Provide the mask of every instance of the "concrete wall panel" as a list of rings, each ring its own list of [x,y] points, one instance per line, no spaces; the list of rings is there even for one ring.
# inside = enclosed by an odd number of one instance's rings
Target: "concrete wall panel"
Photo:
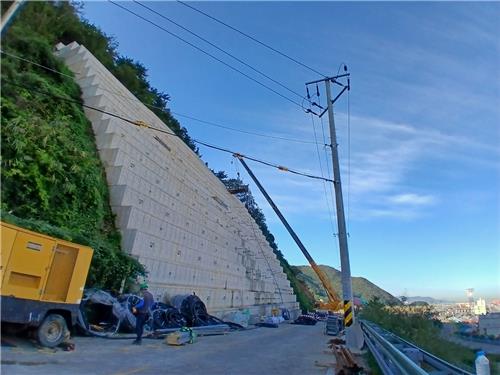
[[[272,307],[281,306],[296,312],[298,306],[294,294],[278,260],[259,229],[241,202],[227,192],[224,186],[195,154],[179,138],[134,125],[91,109],[84,110],[92,125],[98,150],[106,171],[110,192],[110,204],[116,216],[116,224],[122,234],[122,249],[137,258],[148,270],[148,280],[154,294],[160,299],[179,294],[197,293],[212,313],[219,314],[239,308],[248,308],[254,314],[269,313]],[[172,132],[156,115],[139,101],[84,47],[74,42],[67,45],[58,44],[56,53],[75,74],[76,79],[82,90],[82,99],[87,104],[134,121],[140,120],[157,129]]]

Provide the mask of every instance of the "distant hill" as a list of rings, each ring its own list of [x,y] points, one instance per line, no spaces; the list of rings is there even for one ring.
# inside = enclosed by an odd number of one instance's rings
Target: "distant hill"
[[[358,296],[367,301],[369,301],[375,297],[377,297],[382,301],[393,304],[401,304],[400,300],[363,277],[352,277],[353,291],[354,295]],[[326,294],[318,278],[310,266],[292,266],[298,271],[297,278],[302,279],[315,295],[326,298]],[[341,272],[332,267],[321,265],[319,266],[331,281],[333,287],[339,296],[341,296]]]
[[[431,305],[436,304],[441,304],[450,303],[450,301],[441,300],[430,297],[414,296],[416,297],[407,297],[407,303],[422,302],[426,302],[426,303]]]

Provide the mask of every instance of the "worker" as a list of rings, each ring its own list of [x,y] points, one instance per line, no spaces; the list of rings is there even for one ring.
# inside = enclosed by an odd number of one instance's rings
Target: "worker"
[[[132,343],[136,345],[141,345],[142,341],[142,337],[144,325],[148,318],[150,313],[150,309],[154,302],[154,298],[152,294],[148,290],[148,284],[144,283],[140,285],[140,290],[142,294],[143,299],[135,306],[134,306],[132,310],[136,317],[136,333],[137,337]]]

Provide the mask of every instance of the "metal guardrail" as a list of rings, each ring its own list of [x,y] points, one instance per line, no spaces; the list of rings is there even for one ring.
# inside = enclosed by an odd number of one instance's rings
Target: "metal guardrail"
[[[388,331],[381,328],[373,323],[361,320],[361,324],[365,339],[366,344],[375,358],[384,375],[426,375],[432,373],[437,373],[445,375],[474,375],[474,374],[453,365],[401,338]]]

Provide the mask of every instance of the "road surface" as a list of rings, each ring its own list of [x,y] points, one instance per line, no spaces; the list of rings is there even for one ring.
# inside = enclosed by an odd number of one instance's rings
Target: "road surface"
[[[283,324],[278,328],[258,328],[246,331],[232,332],[224,336],[199,337],[197,342],[180,347],[167,346],[162,340],[144,339],[142,346],[131,345],[131,340],[116,340],[88,337],[77,337],[72,340],[76,345],[76,350],[72,352],[39,348],[26,339],[15,339],[16,347],[1,346],[2,374],[34,374],[41,375],[46,374],[125,375],[158,374],[181,375],[233,375],[265,375],[269,374],[298,375],[324,375],[328,369],[314,365],[315,361],[322,363],[335,363],[335,356],[324,352],[331,337],[323,335],[324,323],[320,322],[315,326],[306,326]]]

